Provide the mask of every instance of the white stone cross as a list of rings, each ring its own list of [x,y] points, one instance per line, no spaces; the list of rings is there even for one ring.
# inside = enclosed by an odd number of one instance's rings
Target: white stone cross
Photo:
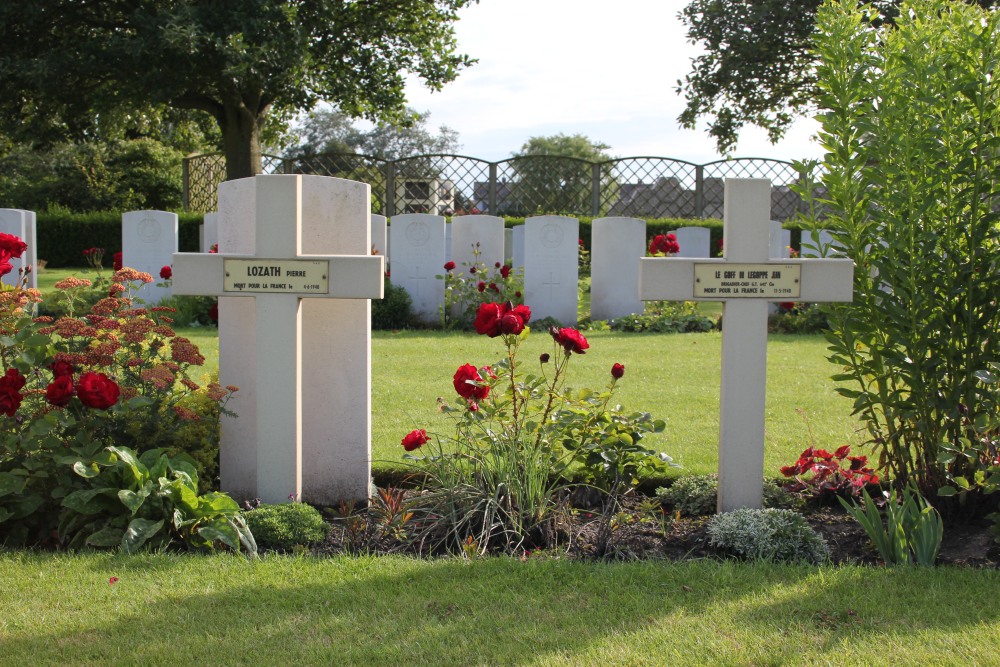
[[[286,502],[292,497],[322,504],[368,499],[370,482],[371,396],[370,299],[383,297],[384,256],[370,254],[370,190],[367,184],[320,176],[272,175],[228,181],[219,186],[219,254],[183,253],[173,254],[173,285],[175,294],[219,296],[220,384],[240,387],[229,407],[239,416],[223,420],[220,466],[222,488],[239,498],[258,498],[267,503]]]
[[[724,216],[724,259],[641,258],[638,296],[644,301],[667,300],[723,301],[723,314],[718,511],[725,512],[744,507],[758,508],[762,506],[768,301],[813,302],[852,301],[854,261],[847,259],[769,259],[770,180],[764,179],[727,179],[725,183]]]

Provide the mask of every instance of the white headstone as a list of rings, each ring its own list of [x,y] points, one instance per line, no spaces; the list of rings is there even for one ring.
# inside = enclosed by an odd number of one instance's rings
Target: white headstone
[[[16,209],[0,209],[0,232],[16,236],[27,244],[27,249],[21,258],[11,258],[12,271],[1,279],[4,284],[13,285],[17,283],[20,278],[25,267],[31,267],[26,285],[30,288],[37,288],[38,258],[36,223],[36,214],[32,211]]]
[[[218,213],[206,213],[204,216],[204,221],[201,227],[200,242],[200,251],[204,253],[210,252],[213,246],[218,246]]]
[[[377,214],[371,214],[371,241],[373,253],[384,256],[388,256],[387,220],[385,216]]]
[[[807,231],[802,231],[800,242],[800,257],[829,257],[838,254],[833,247],[833,237],[829,231],[825,230],[818,230],[817,232]]]
[[[371,394],[370,299],[383,297],[384,257],[370,255],[370,186],[347,180],[307,175],[269,175],[224,182],[219,188],[220,254],[179,253],[174,255],[174,288],[178,294],[219,295],[219,327],[220,383],[240,387],[229,405],[239,416],[223,419],[220,464],[223,489],[238,497],[257,498],[270,503],[286,502],[292,497],[319,504],[368,499],[370,482]]]
[[[172,290],[170,286],[159,286],[161,268],[171,265],[173,256],[178,250],[178,218],[176,214],[163,211],[142,210],[122,214],[122,265],[151,274],[155,282],[144,285],[138,292],[138,296],[150,304],[155,304],[171,296]]]
[[[769,254],[772,259],[790,258],[791,231],[783,228],[781,221],[771,219],[770,224],[769,240],[770,240]]]
[[[711,256],[710,247],[710,229],[703,227],[682,227],[674,231],[680,250],[675,256],[687,258],[706,258]]]
[[[575,326],[578,318],[578,284],[579,224],[577,219],[563,216],[538,216],[529,218],[525,221],[524,248],[524,258],[525,304],[531,308],[533,320],[553,317],[564,325]]]
[[[646,222],[640,219],[623,217],[606,217],[592,220],[591,283],[591,319],[596,320],[607,320],[643,312],[644,304],[638,297],[639,258],[646,253]]]
[[[403,287],[411,297],[413,314],[426,322],[438,322],[444,301],[444,281],[437,279],[435,275],[442,274],[445,261],[445,217],[427,214],[400,214],[392,217],[389,227],[390,261],[390,282],[394,285]]]
[[[523,224],[514,226],[511,231],[512,233],[512,267],[524,269],[525,240],[525,227]]]
[[[722,371],[718,510],[724,512],[744,507],[761,508],[762,500],[768,301],[851,301],[853,292],[853,262],[848,259],[769,259],[770,180],[764,179],[726,179],[724,225],[725,257],[699,260],[672,258],[642,258],[640,269],[640,297],[644,300],[670,300],[723,301]]]
[[[504,228],[504,259],[505,263],[513,263],[514,236],[514,232],[513,228]]]
[[[449,259],[455,262],[459,269],[465,265],[471,265],[477,261],[473,248],[477,243],[479,254],[478,262],[484,264],[489,270],[498,262],[504,263],[504,224],[502,218],[488,215],[467,215],[453,218],[451,225],[452,235]]]

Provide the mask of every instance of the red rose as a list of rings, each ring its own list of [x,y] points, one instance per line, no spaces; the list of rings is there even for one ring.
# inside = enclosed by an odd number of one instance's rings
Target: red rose
[[[49,367],[52,370],[54,377],[71,376],[73,375],[76,369],[71,363],[64,360],[59,360],[52,363]]]
[[[403,438],[401,443],[406,452],[413,451],[421,447],[429,441],[426,431],[422,429],[417,429],[412,431]]]
[[[512,312],[508,312],[501,318],[500,325],[501,333],[506,334],[519,335],[524,329],[524,321]]]
[[[501,266],[502,266],[500,262],[495,262],[495,268],[501,268]]]
[[[88,372],[81,375],[77,382],[77,394],[83,404],[92,408],[106,410],[116,403],[121,393],[117,384],[102,373]]]
[[[0,233],[0,276],[6,275],[13,270],[13,265],[8,261],[12,258],[19,258],[28,247],[19,237],[5,233]]]
[[[444,264],[444,268],[446,271],[450,271],[454,269],[455,269],[456,265],[454,261],[449,261]]]
[[[624,364],[616,363],[612,365],[611,374],[614,379],[619,379],[623,377],[625,370]]]
[[[218,303],[214,303],[209,307],[208,315],[213,322],[218,322]]]
[[[218,244],[213,244],[211,248],[207,251],[211,254],[217,254],[218,252]]]
[[[473,266],[471,268],[470,266],[469,272],[470,274],[474,274],[477,273],[477,267]]]
[[[453,378],[453,384],[456,391],[460,396],[470,401],[485,399],[488,395],[489,391],[489,387],[480,385],[483,380],[477,368],[470,364],[466,364],[458,368]]]
[[[14,417],[23,399],[23,395],[19,392],[26,385],[26,380],[17,369],[11,368],[6,371],[4,376],[0,378],[0,411],[10,417]]]
[[[73,395],[73,381],[71,375],[63,375],[56,377],[52,383],[46,388],[46,401],[52,405],[57,406],[64,406],[69,403]]]
[[[505,279],[509,277],[511,271],[511,267],[507,265],[503,265],[500,268],[501,277]]]
[[[170,265],[166,265],[161,268],[159,276],[164,280],[170,280],[172,277],[172,269]]]
[[[491,282],[488,286],[489,288],[490,289],[498,293],[501,292],[496,284]]]
[[[539,356],[539,360],[541,364],[543,364],[548,363],[550,359],[550,355],[547,353],[543,353]]]
[[[123,266],[123,252],[116,252],[113,257],[113,271],[119,271]]]
[[[477,284],[477,288],[480,293],[484,292],[486,288],[486,283],[481,281]]]
[[[473,326],[480,335],[486,335],[492,338],[501,334],[500,321],[504,313],[504,308],[499,303],[484,303],[479,306]]]
[[[550,332],[557,344],[561,345],[567,352],[574,352],[582,355],[589,348],[589,344],[583,335],[575,329],[571,328],[566,328],[558,329],[553,328]]]

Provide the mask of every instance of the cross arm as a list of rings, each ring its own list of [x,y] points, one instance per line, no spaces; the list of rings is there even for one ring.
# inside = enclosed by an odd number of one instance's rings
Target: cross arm
[[[247,255],[231,255],[196,253],[175,253],[172,257],[173,279],[173,291],[177,294],[208,296],[226,296],[253,295],[251,291],[226,291],[224,286],[225,274],[225,259],[254,260],[264,263],[276,263],[300,261],[325,261],[327,265],[327,274],[329,281],[329,291],[320,294],[296,293],[301,297],[308,298],[382,299],[384,290],[384,257],[379,255],[300,255],[289,258],[259,258]]]

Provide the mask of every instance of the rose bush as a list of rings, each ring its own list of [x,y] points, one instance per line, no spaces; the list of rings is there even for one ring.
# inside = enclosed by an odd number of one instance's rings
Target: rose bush
[[[452,378],[457,400],[440,408],[455,419],[455,436],[429,436],[421,429],[410,432],[400,443],[410,453],[429,445],[430,453],[405,455],[417,465],[427,483],[414,508],[414,524],[422,527],[414,537],[422,546],[464,552],[494,549],[514,550],[528,543],[548,543],[554,540],[553,511],[575,484],[598,488],[611,506],[635,485],[641,470],[662,468],[670,459],[638,444],[646,433],[663,431],[665,424],[646,413],[627,413],[611,402],[617,382],[625,375],[622,363],[612,365],[608,387],[600,392],[567,389],[566,380],[571,357],[585,353],[590,344],[580,332],[571,328],[550,328],[553,351],[539,356],[537,372],[525,374],[517,354],[530,332],[531,311],[527,306],[488,301],[478,307],[474,325],[478,334],[503,341],[506,357],[490,366],[478,367],[470,362],[459,367]]]
[[[456,263],[450,260],[443,265],[445,273],[435,276],[445,282],[445,295],[444,304],[440,311],[442,328],[467,328],[478,316],[480,306],[490,303],[507,303],[518,304],[523,302],[523,269],[515,269],[510,265],[495,261],[493,268],[489,268],[479,259],[481,255],[480,245],[477,243],[472,246],[474,261],[470,263],[463,263],[464,271],[457,271]]]
[[[30,316],[32,307],[41,301],[39,292],[24,287],[24,280],[0,290],[0,501],[0,542],[70,547],[119,545],[131,549],[147,542],[164,545],[171,540],[207,549],[217,544],[250,548],[235,503],[219,494],[201,502],[196,492],[198,476],[193,461],[162,436],[183,440],[188,420],[201,417],[186,407],[191,398],[206,396],[222,411],[235,387],[198,386],[187,372],[204,361],[196,346],[171,330],[167,307],[143,308],[135,301],[134,292],[153,277],[126,267],[116,271],[104,293],[85,316]],[[81,302],[76,292],[92,288],[91,282],[72,278],[59,283],[60,298],[68,305]],[[23,245],[3,239],[0,244],[12,258]],[[150,470],[151,477],[137,487],[142,465]],[[159,452],[146,458],[145,451]]]

